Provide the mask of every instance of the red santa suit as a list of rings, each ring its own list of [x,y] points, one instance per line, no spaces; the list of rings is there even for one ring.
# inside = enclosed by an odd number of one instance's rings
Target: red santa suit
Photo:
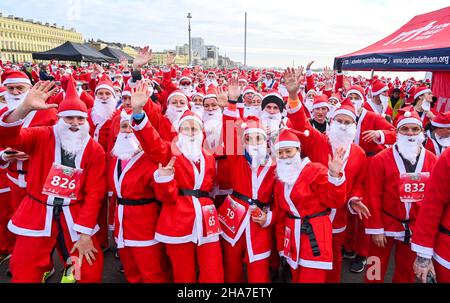
[[[227,184],[232,188],[233,192],[219,208],[219,214],[222,225],[222,249],[224,256],[225,282],[244,282],[243,261],[247,266],[247,282],[252,283],[269,283],[269,259],[272,248],[272,228],[275,216],[273,206],[273,189],[275,182],[275,161],[269,156],[266,163],[257,167],[251,167],[251,158],[238,143],[242,129],[235,128],[239,115],[235,105],[231,105],[224,112],[223,118],[224,142],[226,157],[222,162],[228,171],[217,173],[224,178],[228,178]],[[254,205],[267,212],[267,222],[262,226],[252,221],[250,207]],[[246,121],[247,126],[244,133],[258,132],[265,136],[260,120],[255,117]],[[233,224],[225,223],[230,217],[227,208],[237,208],[237,218],[242,217]]]
[[[281,256],[285,257],[293,272],[292,283],[323,283],[326,279],[327,271],[331,270],[333,265],[332,232],[332,225],[329,214],[332,208],[341,208],[346,202],[346,182],[345,173],[339,178],[333,178],[329,176],[327,168],[319,163],[312,162],[307,158],[303,158],[298,177],[293,185],[278,181],[275,187],[274,196],[278,212],[276,227],[276,235],[278,251]],[[301,147],[299,140],[302,136],[296,136],[291,130],[285,130],[280,133],[279,140],[275,146],[276,150],[282,147]]]
[[[169,282],[170,272],[165,266],[165,253],[163,245],[154,239],[155,231],[160,211],[160,202],[155,199],[154,188],[156,184],[153,178],[153,172],[159,167],[146,153],[140,151],[127,162],[114,157],[110,163],[109,172],[109,179],[113,189],[114,195],[118,202],[115,215],[114,234],[121,261],[124,266],[125,275],[129,283],[160,283]]]
[[[418,256],[434,259],[434,266],[436,273],[436,278],[439,283],[450,283],[450,192],[447,185],[450,178],[450,150],[446,150],[439,158],[428,182],[424,200],[417,217],[411,246],[412,251],[416,252]]]
[[[74,183],[78,193],[75,197],[63,199],[62,205],[56,206],[56,196],[43,193],[43,188],[54,164],[59,165],[64,163],[60,139],[55,126],[22,128],[23,120],[11,123],[5,123],[8,112],[0,116],[0,140],[14,148],[26,152],[32,160],[29,169],[29,179],[34,181],[27,184],[27,193],[8,225],[9,230],[18,235],[10,265],[13,282],[25,282],[40,283],[43,275],[51,265],[51,255],[56,245],[63,258],[63,263],[70,257],[78,258],[78,251],[72,254],[70,252],[80,233],[91,235],[95,249],[100,250],[95,234],[98,230],[97,217],[101,202],[106,193],[106,170],[104,152],[100,145],[91,139],[86,140],[81,151],[77,153],[73,160],[75,168],[82,169],[81,179]],[[85,261],[82,265],[80,271],[79,282],[102,282],[103,257],[100,252],[91,266]],[[87,116],[87,109],[77,96],[73,86],[72,93],[66,95],[66,99],[59,107],[59,115],[74,115]]]
[[[321,133],[313,127],[308,121],[304,112],[304,108],[300,103],[298,106],[288,111],[288,116],[292,122],[294,129],[302,132],[306,132],[309,136],[300,136],[302,154],[309,158],[311,161],[320,163],[328,166],[329,156],[333,156],[333,150],[327,135]],[[348,202],[356,198],[363,199],[365,190],[366,166],[367,159],[363,150],[355,144],[351,144],[350,148],[346,148],[344,167],[343,167],[346,178],[346,193]],[[342,265],[341,248],[345,240],[348,212],[347,204],[339,208],[333,208],[330,214],[333,230],[333,270],[327,273],[327,282],[334,283],[339,283]],[[356,120],[356,116],[353,105],[348,100],[344,100],[339,108],[335,112],[333,117],[340,114],[344,114],[349,116]]]
[[[368,201],[367,205],[372,216],[366,221],[366,234],[371,235],[386,235],[388,243],[385,248],[378,247],[370,240],[369,255],[379,257],[381,269],[381,276],[377,277],[366,276],[366,282],[383,282],[392,248],[396,245],[395,269],[393,282],[414,282],[414,274],[412,268],[415,257],[410,248],[410,235],[414,232],[415,222],[421,203],[421,198],[411,200],[408,196],[411,192],[422,193],[427,179],[436,162],[436,156],[424,148],[421,149],[416,166],[408,169],[403,158],[397,149],[397,143],[394,146],[382,152],[373,158],[370,165],[370,171],[367,182]],[[417,113],[411,108],[399,111],[398,128],[407,123],[414,123],[422,125]],[[420,184],[411,184],[417,177],[421,178]],[[410,177],[413,173],[415,177]]]
[[[425,148],[430,151],[434,153],[438,158],[449,145],[444,143],[436,137],[436,135],[429,130],[426,135],[426,140],[424,144]],[[431,125],[437,128],[443,128],[450,129],[450,112],[445,113],[441,113],[437,114],[431,122]],[[448,146],[445,146],[440,143],[442,143]]]
[[[440,157],[447,147],[448,146],[443,146],[437,141],[435,137],[431,132],[432,131],[427,131],[426,135],[426,139],[424,143],[424,147],[429,151],[436,155],[438,157]]]
[[[219,227],[217,216],[213,202],[209,195],[214,183],[215,169],[215,162],[213,156],[203,151],[198,166],[184,156],[176,145],[162,139],[146,117],[138,125],[133,118],[133,129],[145,153],[149,155],[155,163],[167,164],[172,156],[176,157],[175,167],[175,175],[164,177],[159,176],[157,170],[154,175],[154,179],[157,184],[154,188],[156,199],[162,202],[162,207],[155,233],[155,240],[165,244],[172,266],[175,283],[185,282],[196,283],[214,282],[219,283],[223,281],[222,253],[220,249],[219,236],[220,230],[207,228],[212,225]],[[201,120],[190,111],[186,111],[180,121],[192,119],[201,124]],[[213,219],[207,220],[208,215],[211,210]],[[197,269],[196,264],[198,262],[199,278],[197,278]]]

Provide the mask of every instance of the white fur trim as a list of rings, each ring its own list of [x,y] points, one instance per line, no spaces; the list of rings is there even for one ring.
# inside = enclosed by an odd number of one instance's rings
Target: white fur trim
[[[197,122],[203,127],[203,123],[201,119],[195,115],[193,116],[187,116],[179,120],[178,125],[178,127],[180,127],[182,123],[188,120],[193,120]]]
[[[294,141],[280,141],[274,145],[274,149],[275,151],[281,149],[279,148],[289,147],[293,147],[300,148],[300,142]]]
[[[332,232],[334,234],[338,234],[342,233],[346,230],[347,226],[344,226],[344,227],[336,229],[333,229]]]
[[[431,121],[431,124],[436,127],[441,128],[450,128],[450,124],[445,124],[437,123],[433,121]]]
[[[217,98],[217,95],[215,94],[207,94],[209,95],[205,95],[203,98],[203,100],[205,100],[209,98]]]
[[[384,144],[385,142],[385,136],[383,131],[382,130],[378,130],[378,133],[380,134],[380,138],[379,140],[377,139],[373,141],[377,144]]]
[[[425,247],[420,245],[414,244],[416,243],[411,243],[411,250],[419,254],[420,254],[426,258],[430,259],[433,256],[434,252],[433,248]]]
[[[63,117],[82,117],[86,118],[88,117],[87,113],[86,113],[82,111],[73,110],[69,110],[67,111],[63,111],[58,113],[58,116]]]
[[[350,116],[355,122],[356,120],[356,116],[352,111],[345,109],[344,109],[338,108],[340,109],[336,109],[333,115],[333,119],[338,115],[342,114],[345,115]]]
[[[401,120],[400,120],[397,125],[397,129],[398,129],[404,125],[407,124],[415,124],[421,126],[419,127],[423,127],[423,125],[422,121],[416,118],[405,118]]]
[[[269,210],[267,214],[267,217],[266,222],[260,227],[264,228],[268,227],[271,223],[272,219],[272,211]]]
[[[187,96],[184,94],[180,92],[174,91],[176,92],[174,92],[168,96],[167,100],[169,100],[173,97],[177,96],[182,97],[186,100],[187,100]]]
[[[112,86],[107,85],[105,84],[101,84],[103,85],[98,85],[95,89],[95,93],[100,89],[106,89],[112,92],[112,93],[115,97],[115,92]]]
[[[5,122],[4,123],[4,119],[15,110],[8,110],[1,116],[0,117],[0,126],[3,127],[15,127],[23,124],[25,120],[26,119],[22,119],[14,122],[9,123]]]
[[[426,93],[431,93],[433,92],[429,89],[425,89],[427,90],[424,90],[415,94],[414,97],[414,99],[416,99],[420,96]]]
[[[225,108],[222,115],[231,117],[235,118],[239,118],[240,117],[239,112],[240,111],[236,110],[233,111],[227,108]]]
[[[450,270],[450,261],[448,261],[443,258],[435,253],[434,253],[433,257],[436,261],[438,263],[447,269]]]
[[[337,187],[342,185],[346,181],[346,177],[344,172],[343,174],[340,178],[332,177],[332,176],[328,174],[328,181]]]
[[[259,133],[265,136],[266,137],[267,137],[267,133],[263,130],[259,128],[251,128],[249,129],[248,129],[244,131],[244,135],[252,134],[255,133]]]
[[[123,96],[127,96],[131,97],[131,92],[129,91],[124,91],[122,94],[122,98]]]
[[[386,86],[383,87],[383,88],[378,91],[374,92],[375,91],[372,91],[372,95],[375,96],[376,96],[384,92],[389,90],[390,89]]]
[[[364,96],[357,90],[354,89],[347,91],[346,95],[348,98],[348,95],[352,94],[356,94],[361,97],[362,100],[364,100]]]
[[[137,125],[138,124],[134,125],[132,124],[133,120],[133,116],[131,114],[130,119],[130,124],[133,130],[138,131],[139,131],[143,130],[146,125],[149,121],[147,116],[144,112],[144,118],[141,122],[141,123]]]
[[[347,205],[348,205],[348,209],[351,214],[353,215],[357,215],[357,214],[352,207],[351,204],[352,201],[358,199],[362,199],[359,197],[353,197],[349,199]]]
[[[5,86],[9,84],[15,84],[22,83],[31,85],[31,83],[28,77],[26,78],[8,78],[3,82],[3,86]]]
[[[328,270],[332,270],[333,266],[333,262],[330,262],[316,261],[301,259],[300,257],[299,261],[299,265],[303,267],[321,269]]]
[[[157,169],[154,173],[154,178],[155,182],[160,184],[165,183],[171,182],[174,178],[174,174],[167,176],[159,176],[158,170]]]
[[[369,235],[383,235],[384,233],[384,228],[376,229],[370,229],[366,228],[365,231],[366,234]]]
[[[325,102],[321,102],[313,105],[313,109],[321,108],[323,107],[327,107],[329,110],[329,106],[331,106],[327,103]]]

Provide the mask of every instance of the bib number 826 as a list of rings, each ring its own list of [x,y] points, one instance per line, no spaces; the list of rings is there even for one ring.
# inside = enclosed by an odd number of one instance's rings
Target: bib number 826
[[[70,180],[66,178],[62,178],[58,176],[54,176],[50,184],[56,187],[60,187],[64,189],[69,189],[71,190],[75,189],[76,185],[75,184],[75,180],[68,181]]]

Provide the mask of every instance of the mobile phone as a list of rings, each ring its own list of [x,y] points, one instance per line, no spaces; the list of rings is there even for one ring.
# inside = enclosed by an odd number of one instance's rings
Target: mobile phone
[[[3,152],[6,154],[9,155],[17,154],[19,152],[15,150],[7,150]]]
[[[430,272],[429,272],[427,276],[426,284],[427,283],[437,283],[436,277]]]

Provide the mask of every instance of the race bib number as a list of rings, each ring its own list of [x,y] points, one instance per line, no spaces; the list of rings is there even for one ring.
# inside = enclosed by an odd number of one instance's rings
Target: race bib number
[[[80,190],[81,185],[81,181],[83,170],[69,167],[63,165],[53,164],[53,165],[48,175],[42,191],[43,194],[55,196],[64,199],[69,198],[67,199],[75,200],[78,198],[78,194]]]
[[[401,202],[406,203],[419,202],[423,201],[426,183],[430,175],[429,172],[424,172],[422,173],[405,173],[400,175],[399,192]]]
[[[246,210],[244,206],[235,201],[234,201],[229,195],[219,209],[219,219],[220,223],[228,229],[234,234],[236,233],[243,218]]]
[[[291,242],[292,230],[287,225],[285,228],[284,242],[283,246],[284,252],[284,256],[286,257],[290,257],[291,255],[290,248],[291,250]]]
[[[202,206],[202,208],[203,220],[206,232],[206,237],[210,236],[217,235],[221,233],[221,229],[217,214],[216,208],[212,205],[205,205],[207,206]]]

